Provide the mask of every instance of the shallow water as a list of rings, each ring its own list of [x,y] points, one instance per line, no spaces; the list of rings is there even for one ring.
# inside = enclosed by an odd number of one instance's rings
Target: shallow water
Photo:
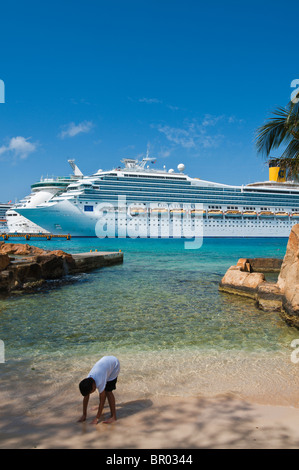
[[[299,336],[299,330],[288,326],[275,312],[270,314],[257,309],[252,300],[218,292],[218,284],[227,269],[241,257],[284,257],[287,239],[253,239],[209,239],[197,250],[187,249],[183,240],[73,239],[72,240],[30,241],[32,245],[50,249],[61,249],[73,253],[98,249],[125,252],[123,264],[68,278],[64,283],[49,282],[47,287],[35,293],[18,295],[0,301],[0,337],[5,343],[5,363],[0,365],[0,372],[6,385],[13,376],[24,382],[23,394],[35,374],[55,390],[61,386],[64,380],[75,381],[84,373],[89,371],[94,361],[104,354],[114,354],[120,358],[122,366],[120,381],[122,390],[132,395],[163,394],[175,395],[224,393],[230,391],[262,401],[266,399],[296,405],[298,384],[298,365],[291,362],[291,341]]]

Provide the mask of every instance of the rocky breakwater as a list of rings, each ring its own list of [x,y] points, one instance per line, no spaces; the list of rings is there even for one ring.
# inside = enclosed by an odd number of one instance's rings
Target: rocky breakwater
[[[17,290],[38,287],[48,280],[59,279],[66,275],[71,269],[75,267],[75,263],[71,255],[59,250],[55,251],[44,250],[27,244],[19,244],[0,242],[0,292],[9,292]]]
[[[118,263],[123,261],[123,253],[105,253],[103,258],[100,253],[91,254],[88,258],[83,254],[72,255],[60,250],[49,251],[27,244],[19,244],[0,242],[0,293],[9,293],[21,290],[31,290],[40,286],[49,280],[62,279],[65,275],[89,271],[100,267]]]
[[[219,289],[224,292],[236,294],[249,297],[255,300],[259,308],[269,311],[276,311],[290,324],[299,328],[299,223],[292,228],[289,238],[285,255],[283,260],[270,258],[248,259],[239,259],[237,265],[230,267],[220,282]],[[264,274],[269,272],[277,272],[279,273],[277,282],[267,282]]]

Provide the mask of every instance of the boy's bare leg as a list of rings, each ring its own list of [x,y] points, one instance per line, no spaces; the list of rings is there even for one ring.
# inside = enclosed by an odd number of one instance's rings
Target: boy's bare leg
[[[116,416],[115,399],[113,392],[106,392],[111,413],[111,417],[103,423],[108,424],[113,422],[117,420]]]

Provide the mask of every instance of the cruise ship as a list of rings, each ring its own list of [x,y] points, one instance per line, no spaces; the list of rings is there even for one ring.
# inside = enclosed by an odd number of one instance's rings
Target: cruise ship
[[[283,171],[278,167],[269,167],[269,181],[253,183],[240,186],[222,184],[191,177],[187,175],[183,164],[178,165],[177,170],[156,169],[155,161],[147,156],[140,161],[127,158],[122,161],[123,165],[108,171],[99,170],[91,176],[85,176],[68,185],[65,191],[33,207],[26,206],[15,208],[20,214],[54,234],[69,234],[74,237],[149,238],[244,237],[288,237],[292,226],[299,222],[299,184],[286,180]]]
[[[49,233],[49,230],[35,223],[19,213],[17,209],[24,208],[32,208],[45,203],[54,196],[59,194],[65,191],[68,185],[77,180],[78,178],[83,177],[83,174],[73,160],[67,160],[73,170],[73,174],[71,176],[63,177],[43,177],[37,182],[31,185],[31,195],[26,196],[15,205],[11,205],[6,208],[6,217],[7,225],[5,231],[11,233],[18,233],[22,234],[26,233],[30,234],[43,233]]]

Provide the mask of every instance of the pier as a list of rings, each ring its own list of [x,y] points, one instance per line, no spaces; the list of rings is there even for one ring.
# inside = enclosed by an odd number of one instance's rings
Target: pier
[[[74,267],[71,268],[71,273],[80,272],[84,272],[93,270],[101,267],[115,265],[123,262],[123,254],[120,250],[119,252],[87,252],[83,253],[71,254],[74,261]]]
[[[17,233],[13,232],[15,233],[1,233],[0,236],[3,240],[7,240],[10,238],[25,238],[25,240],[29,240],[32,238],[41,238],[49,240],[57,238],[63,238],[67,240],[71,240],[71,235],[69,234],[66,235],[64,234],[59,235],[47,233]]]

